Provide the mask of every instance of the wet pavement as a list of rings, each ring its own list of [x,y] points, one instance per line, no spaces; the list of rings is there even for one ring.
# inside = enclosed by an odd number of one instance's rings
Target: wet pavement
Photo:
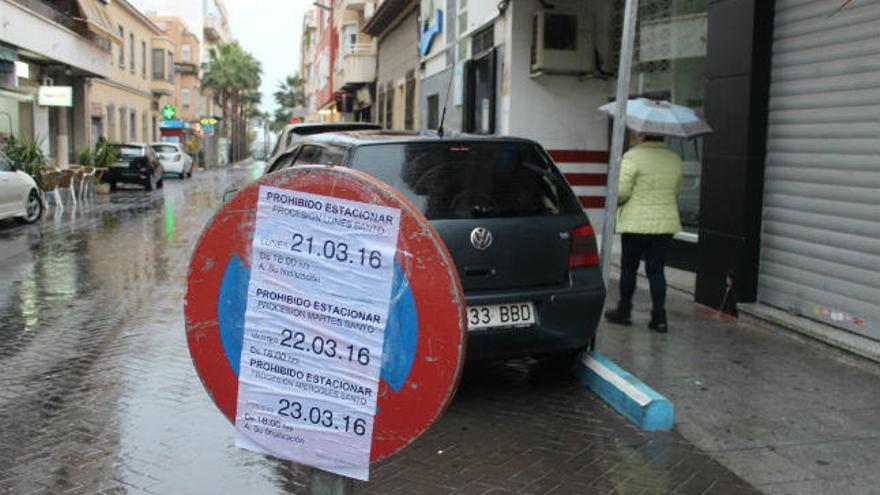
[[[211,404],[190,362],[184,334],[182,299],[190,251],[227,187],[251,180],[253,169],[199,172],[189,181],[165,180],[165,189],[149,193],[133,189],[95,198],[92,203],[54,215],[31,227],[0,221],[0,488],[0,493],[215,493],[305,493],[309,474],[307,469],[234,448],[231,424]],[[704,493],[747,494],[756,491],[676,432],[642,434],[564,373],[529,360],[468,368],[453,405],[435,427],[406,451],[375,466],[369,483],[356,483],[356,493],[616,493],[621,494]]]

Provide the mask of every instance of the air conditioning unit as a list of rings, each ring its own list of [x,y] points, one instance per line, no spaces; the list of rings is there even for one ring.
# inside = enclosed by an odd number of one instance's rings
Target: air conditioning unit
[[[540,9],[534,14],[533,21],[531,53],[531,72],[533,77],[544,74],[561,74],[584,75],[592,74],[595,69],[595,58],[593,40],[594,19],[592,15],[551,9]]]

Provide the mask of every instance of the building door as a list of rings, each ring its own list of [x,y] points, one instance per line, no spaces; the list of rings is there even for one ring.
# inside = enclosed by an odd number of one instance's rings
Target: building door
[[[493,27],[490,27],[474,35],[472,39],[472,48],[473,58],[465,64],[464,131],[477,134],[493,134],[495,131],[497,48],[494,48]]]
[[[90,147],[93,151],[96,146],[97,142],[100,137],[104,136],[103,123],[103,119],[99,117],[91,117]]]
[[[880,340],[880,159],[880,129],[878,125],[880,65],[866,62],[880,60],[880,0],[870,0],[851,4],[836,12],[841,3],[776,3],[765,170],[758,300],[781,309]]]

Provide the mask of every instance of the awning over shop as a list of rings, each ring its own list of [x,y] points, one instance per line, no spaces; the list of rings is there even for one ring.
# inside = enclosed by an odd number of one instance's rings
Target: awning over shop
[[[76,0],[84,17],[84,20],[90,30],[102,36],[108,37],[112,40],[121,41],[118,34],[115,29],[105,6],[96,0]]]

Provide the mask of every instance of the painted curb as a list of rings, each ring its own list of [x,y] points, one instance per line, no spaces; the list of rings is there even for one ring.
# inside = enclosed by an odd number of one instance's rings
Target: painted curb
[[[674,404],[664,397],[602,355],[594,351],[583,352],[575,368],[575,375],[582,384],[588,387],[615,409],[644,431],[664,431],[673,429],[674,417]]]

